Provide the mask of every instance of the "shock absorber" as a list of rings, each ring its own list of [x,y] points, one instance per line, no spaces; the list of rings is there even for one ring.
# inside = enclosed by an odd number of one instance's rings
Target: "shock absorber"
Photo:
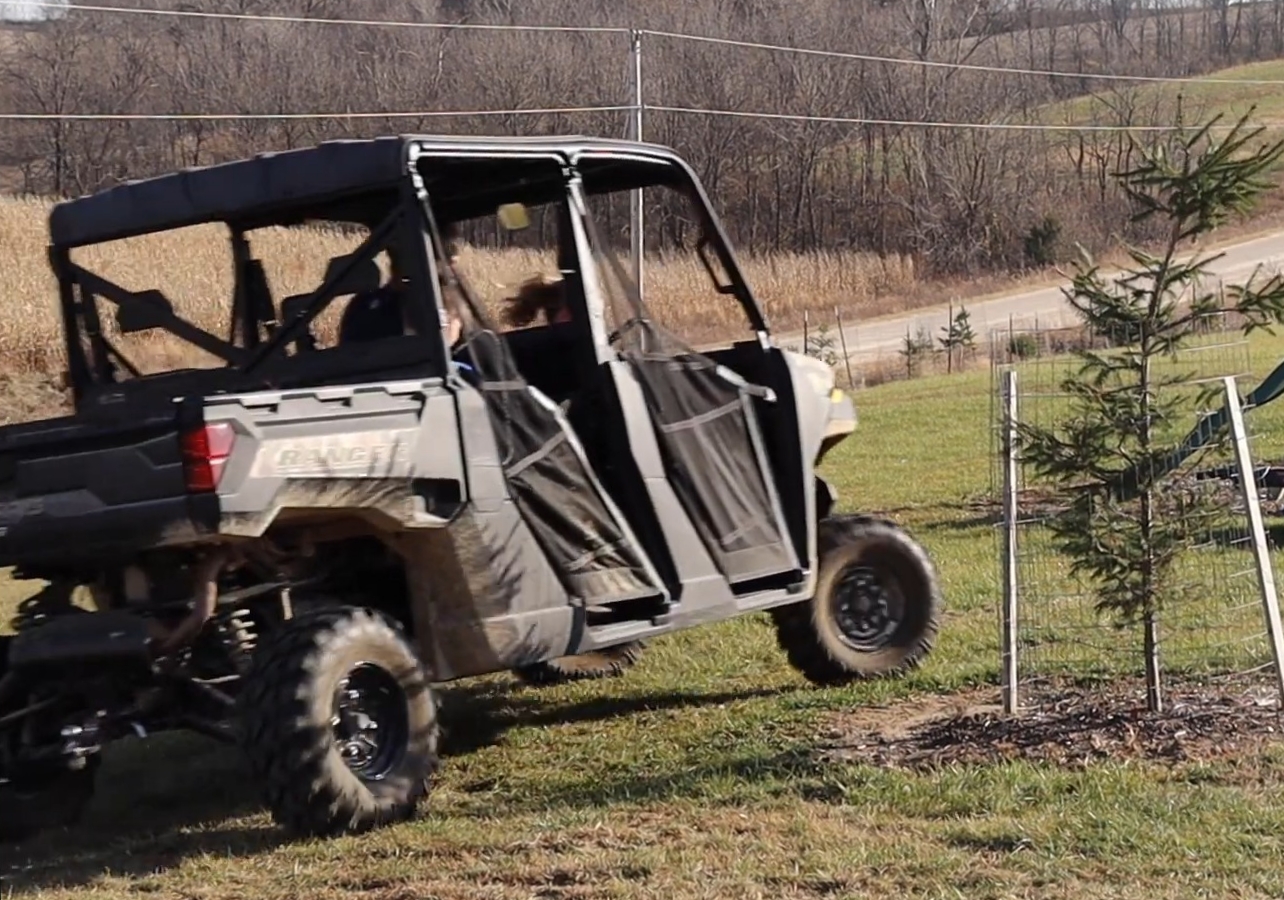
[[[216,627],[223,645],[234,667],[239,674],[243,674],[247,671],[250,660],[257,646],[258,636],[258,627],[250,610],[245,607],[237,607],[217,616]]]

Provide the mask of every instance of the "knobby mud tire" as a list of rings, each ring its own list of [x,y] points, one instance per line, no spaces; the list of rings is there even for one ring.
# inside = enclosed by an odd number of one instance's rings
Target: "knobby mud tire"
[[[917,667],[931,652],[938,634],[943,602],[937,573],[925,550],[892,520],[858,515],[830,517],[819,524],[818,539],[819,570],[815,596],[811,600],[772,609],[771,614],[779,647],[784,651],[791,666],[816,685],[838,685],[859,680],[898,677]],[[835,602],[843,578],[854,570],[873,573],[883,589],[899,596],[899,617],[891,631],[860,647],[844,636]]]
[[[82,768],[60,771],[55,769],[40,777],[38,782],[19,776],[11,783],[0,783],[0,844],[20,843],[48,830],[73,827],[79,822],[95,793],[97,771],[102,759],[96,754],[85,758]],[[0,680],[7,674],[10,647],[13,639],[11,635],[0,636]],[[14,710],[0,707],[0,715]]]
[[[318,837],[360,833],[413,818],[427,797],[439,762],[440,725],[430,679],[410,643],[398,625],[375,611],[352,607],[323,607],[288,620],[256,653],[239,700],[242,747],[275,821],[293,836]],[[393,711],[401,724],[400,699],[404,699],[404,734],[394,740],[393,760],[379,779],[363,779],[344,761],[332,729],[338,687],[348,674],[363,664],[373,664],[401,693],[391,692]]]
[[[546,686],[578,681],[621,676],[638,662],[645,648],[645,643],[641,641],[632,641],[581,654],[560,657],[513,669],[517,678],[530,685]]]

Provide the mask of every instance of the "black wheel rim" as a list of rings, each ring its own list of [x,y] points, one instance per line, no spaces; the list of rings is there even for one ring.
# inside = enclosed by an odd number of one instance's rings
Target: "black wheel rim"
[[[390,673],[375,664],[364,662],[353,667],[339,683],[336,689],[332,730],[338,751],[348,768],[364,780],[378,780],[386,776],[400,761],[407,743],[409,727],[407,698],[404,691]]]
[[[844,571],[835,585],[831,598],[835,618],[842,640],[858,652],[873,652],[885,647],[900,625],[901,611],[897,591],[890,590],[884,573],[870,566],[851,566]]]

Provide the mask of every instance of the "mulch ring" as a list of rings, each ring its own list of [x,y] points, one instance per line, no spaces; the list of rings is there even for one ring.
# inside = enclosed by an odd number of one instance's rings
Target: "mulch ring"
[[[938,703],[924,713],[922,700],[880,710],[865,710],[839,716],[824,737],[828,743],[818,752],[822,760],[858,762],[889,768],[920,770],[950,765],[975,765],[1022,759],[1078,768],[1100,760],[1138,759],[1170,763],[1208,762],[1260,752],[1274,746],[1284,747],[1284,724],[1278,691],[1268,679],[1243,677],[1199,683],[1171,683],[1165,686],[1163,712],[1148,712],[1144,684],[1138,679],[1120,679],[1106,684],[1078,685],[1067,682],[1023,686],[1021,715],[1012,718],[1003,714],[996,689],[972,695]]]

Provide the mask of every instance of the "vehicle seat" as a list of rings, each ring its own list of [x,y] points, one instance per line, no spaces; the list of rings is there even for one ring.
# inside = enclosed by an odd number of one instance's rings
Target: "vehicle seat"
[[[568,322],[506,332],[503,337],[514,364],[526,381],[560,404],[573,395],[580,385],[581,376],[579,360],[583,353],[583,341],[577,328]]]
[[[382,279],[377,263],[371,259],[353,267],[335,286],[331,296],[336,298],[348,295],[353,295],[350,305],[359,295],[378,291]],[[313,293],[295,295],[282,299],[281,312],[283,323],[287,323],[309,306],[313,298]],[[328,264],[323,285],[353,258],[349,255],[332,258]],[[316,339],[309,329],[307,333],[299,337],[295,342],[296,352],[316,349]]]

